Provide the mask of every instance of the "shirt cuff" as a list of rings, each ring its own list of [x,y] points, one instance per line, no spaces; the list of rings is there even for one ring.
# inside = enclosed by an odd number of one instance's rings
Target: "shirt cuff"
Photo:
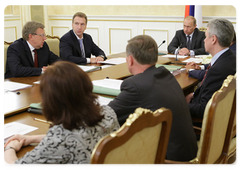
[[[86,58],[88,64],[89,63],[91,62],[90,58]]]

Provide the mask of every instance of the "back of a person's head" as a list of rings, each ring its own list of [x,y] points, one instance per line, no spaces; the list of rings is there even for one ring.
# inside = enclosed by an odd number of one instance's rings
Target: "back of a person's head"
[[[35,21],[30,21],[24,24],[26,25],[23,26],[22,33],[22,37],[24,40],[28,40],[29,38],[29,34],[37,33],[36,32],[38,28],[44,29],[45,27],[42,23]]]
[[[65,61],[58,61],[51,66],[47,68],[45,72],[41,77],[40,89],[42,98],[43,113],[48,121],[52,121],[54,125],[63,124],[64,128],[69,129],[69,130],[78,128],[85,125],[90,126],[94,126],[102,118],[99,114],[100,107],[96,101],[97,97],[92,93],[93,86],[91,81],[88,75],[80,68],[75,64]]]
[[[221,18],[217,18],[219,19],[214,19],[209,22],[207,28],[208,26],[208,32],[209,36],[215,35],[218,39],[220,46],[225,47],[229,47],[233,40],[234,36],[234,29],[233,24],[229,21],[225,19]]]
[[[151,37],[147,35],[139,35],[129,40],[126,49],[126,53],[127,55],[131,55],[136,59],[138,63],[143,64],[154,64],[157,62],[158,58],[158,48],[156,43],[154,39]]]

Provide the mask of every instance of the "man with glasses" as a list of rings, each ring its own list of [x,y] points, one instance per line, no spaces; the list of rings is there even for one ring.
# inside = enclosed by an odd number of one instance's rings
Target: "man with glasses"
[[[65,60],[78,64],[94,63],[98,63],[99,61],[103,61],[107,59],[105,53],[93,42],[92,37],[88,34],[84,33],[87,27],[87,15],[81,12],[76,12],[78,13],[75,13],[72,19],[72,30],[71,30],[61,37],[60,42],[60,57]],[[91,57],[91,55],[93,55],[96,57]]]
[[[5,78],[15,77],[19,77],[38,76],[47,69],[47,66],[60,59],[59,57],[49,50],[49,48],[46,42],[45,43],[46,37],[44,29],[46,27],[42,24],[38,22],[34,21],[30,21],[25,24],[22,30],[22,38],[19,39],[14,42],[8,48],[7,52],[7,56],[6,69]]]

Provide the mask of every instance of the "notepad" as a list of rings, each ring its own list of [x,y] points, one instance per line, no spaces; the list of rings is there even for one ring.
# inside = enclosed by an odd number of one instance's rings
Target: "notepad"
[[[154,66],[157,68],[161,66],[163,66],[171,72],[175,71],[176,70],[181,69],[182,66],[169,65],[165,65],[157,64]]]
[[[4,144],[7,140],[7,139],[16,134],[20,134],[23,135],[38,129],[39,128],[31,126],[16,122],[10,122],[12,123],[8,123],[4,125]]]
[[[100,80],[96,80],[92,81],[93,85],[93,92],[96,93],[109,95],[116,96],[120,93],[120,88],[121,84],[123,81],[124,80],[108,79],[104,79]]]

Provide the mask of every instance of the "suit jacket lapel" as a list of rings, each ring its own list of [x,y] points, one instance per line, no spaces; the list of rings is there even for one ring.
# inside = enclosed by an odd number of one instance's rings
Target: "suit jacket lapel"
[[[34,68],[34,64],[32,54],[28,45],[26,41],[24,39],[23,44],[25,49],[27,61],[28,59],[29,61]]]
[[[192,49],[196,48],[195,47],[196,41],[197,43],[198,30],[199,29],[195,28],[192,39],[191,48]]]
[[[73,31],[74,30],[69,31],[71,32],[72,40],[73,38],[73,43],[79,54],[80,57],[81,55],[81,53],[80,44],[78,40]]]

